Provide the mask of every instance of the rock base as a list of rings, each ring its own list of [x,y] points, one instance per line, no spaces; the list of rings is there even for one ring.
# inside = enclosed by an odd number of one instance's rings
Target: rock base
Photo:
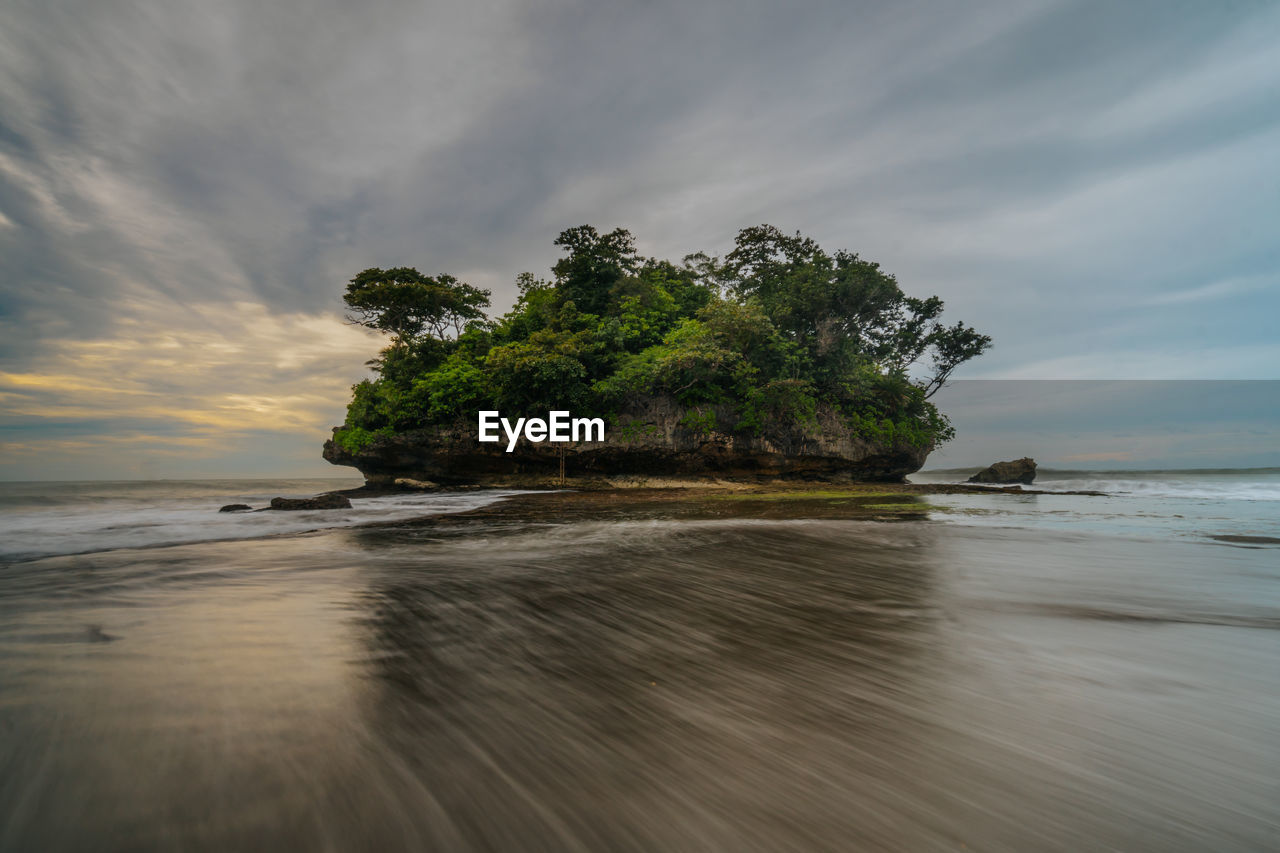
[[[351,502],[344,496],[332,494],[325,494],[313,498],[293,499],[278,497],[271,500],[269,509],[289,511],[351,508]]]
[[[787,422],[768,425],[757,432],[727,432],[699,427],[699,423],[732,424],[741,420],[734,410],[714,407],[692,410],[665,399],[652,399],[623,414],[607,429],[605,441],[551,444],[520,439],[509,454],[505,442],[481,443],[474,422],[377,437],[360,450],[347,450],[332,439],[325,444],[324,458],[331,463],[357,468],[372,486],[393,486],[412,479],[448,487],[467,485],[496,486],[532,482],[547,486],[573,481],[599,481],[625,477],[643,479],[713,479],[749,482],[783,479],[835,482],[899,482],[922,467],[932,447],[870,439],[855,434],[840,413],[823,407],[807,423]]]
[[[967,482],[987,484],[1030,484],[1034,481],[1036,474],[1036,462],[1031,458],[1026,457],[1017,460],[998,462],[970,477]]]

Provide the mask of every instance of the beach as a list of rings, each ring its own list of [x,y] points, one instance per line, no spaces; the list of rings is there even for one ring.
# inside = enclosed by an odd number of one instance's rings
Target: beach
[[[1098,498],[1068,495],[721,495],[464,493],[353,500],[353,512],[214,517],[231,495],[257,500],[285,484],[168,485],[164,503],[139,485],[132,508],[105,495],[90,509],[52,487],[11,488],[0,609],[0,849],[7,850],[851,850],[1264,850],[1280,844],[1280,551],[1267,541],[1280,506],[1263,488],[1242,499],[1205,487]],[[1215,536],[1255,536],[1255,544],[1218,541]]]

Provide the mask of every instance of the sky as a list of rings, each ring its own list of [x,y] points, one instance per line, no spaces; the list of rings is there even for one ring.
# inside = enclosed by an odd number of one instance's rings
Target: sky
[[[1280,379],[1280,6],[1272,2],[981,0],[974,2],[547,2],[543,0],[443,2],[0,0],[0,480],[336,474],[318,452],[381,341],[343,321],[340,295],[347,280],[365,267],[409,265],[493,289],[496,310],[510,306],[521,270],[545,274],[557,256],[553,237],[575,224],[630,228],[645,255],[727,252],[738,229],[767,222],[879,262],[913,295],[940,294],[948,313],[993,336],[993,350],[957,372],[958,379]]]
[[[1045,469],[1140,470],[1250,468],[1280,468],[1280,380],[1072,380],[960,379],[948,385],[933,400],[948,414],[957,435],[930,455],[926,469],[983,467],[996,460],[1032,457]]]

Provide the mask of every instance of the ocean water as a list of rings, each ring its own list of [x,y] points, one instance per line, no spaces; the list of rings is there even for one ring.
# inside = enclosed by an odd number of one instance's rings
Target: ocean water
[[[824,517],[734,518],[729,500],[693,516],[601,498],[568,514],[537,510],[556,496],[479,492],[354,501],[350,513],[216,515],[218,505],[333,488],[332,482],[5,485],[0,570],[0,850],[481,850],[1260,851],[1280,847],[1280,547],[1213,540],[1223,530],[1276,536],[1268,476],[1217,473],[1151,479],[1110,497],[998,495],[930,497],[931,518],[891,523]]]
[[[1023,488],[1060,494],[998,495],[931,495],[928,503],[946,510],[933,516],[948,523],[1063,530],[1079,533],[1154,537],[1204,541],[1220,536],[1280,537],[1280,468],[1253,469],[1207,469],[1143,471],[1077,471],[1041,469],[1032,485]],[[976,469],[923,471],[908,478],[915,483],[963,483]],[[1064,494],[1073,491],[1096,491],[1105,493],[1105,497]]]
[[[1050,491],[1101,491],[1118,496],[1135,497],[1158,497],[1237,501],[1280,501],[1280,468],[1140,470],[1071,470],[1040,468],[1033,484],[1027,488]],[[978,468],[926,470],[910,476],[911,482],[930,483],[964,483]]]
[[[300,497],[362,485],[360,478],[344,478],[0,483],[0,563],[57,555],[234,539],[247,539],[410,519],[429,514],[467,512],[520,491],[484,490],[438,494],[408,494],[352,499],[352,509],[292,512],[218,513],[219,507],[236,502],[264,508],[273,496]],[[1071,471],[1042,469],[1030,489],[1053,492],[1103,491],[1107,497],[1060,495],[935,495],[927,503],[940,509],[932,518],[942,523],[1025,527],[1205,540],[1220,535],[1280,536],[1280,468],[1153,471]],[[923,471],[908,478],[915,483],[961,483],[976,469]]]
[[[309,497],[327,491],[356,488],[364,483],[360,477],[275,480],[191,480],[0,483],[0,563],[44,556],[228,539],[245,539],[406,519],[434,513],[467,511],[514,492],[494,491],[435,494],[406,494],[372,498],[353,498],[351,510],[218,513],[220,506],[239,503],[258,508],[266,507],[272,497]]]

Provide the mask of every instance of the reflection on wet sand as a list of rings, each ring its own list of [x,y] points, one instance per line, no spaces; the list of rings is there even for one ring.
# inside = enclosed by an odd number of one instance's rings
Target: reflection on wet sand
[[[788,824],[833,843],[859,829],[859,815],[876,802],[830,788],[835,781],[865,779],[864,796],[876,787],[868,762],[890,763],[902,728],[891,711],[913,692],[932,620],[926,567],[915,558],[898,565],[846,551],[840,562],[823,567],[795,557],[826,539],[824,533],[766,526],[692,525],[677,531],[644,522],[574,527],[507,536],[500,547],[456,549],[413,572],[384,572],[369,591],[368,643],[380,689],[369,697],[389,751],[419,756],[448,815],[487,815],[472,831],[496,847],[520,837],[554,846],[573,840],[592,850],[630,842],[641,848],[681,847],[701,838],[729,848],[751,849]],[[857,763],[823,781],[852,740]],[[743,560],[740,570],[724,572],[725,555]]]
[[[0,849],[84,849],[600,850],[1267,849],[1280,824],[1278,632],[1229,621],[1269,619],[1278,611],[1263,555],[1246,549],[830,518],[756,507],[734,508],[726,501],[688,511],[655,506],[521,516],[487,511],[433,523],[329,532],[312,536],[61,558],[8,567],[14,583],[0,599],[0,762]],[[1166,613],[1156,621],[1095,618],[1093,612]],[[1188,613],[1220,613],[1215,623],[1178,620]],[[88,643],[85,624],[118,640]]]

